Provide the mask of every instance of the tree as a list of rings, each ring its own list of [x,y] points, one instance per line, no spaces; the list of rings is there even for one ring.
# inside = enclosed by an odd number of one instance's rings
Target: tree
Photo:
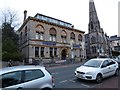
[[[2,19],[2,24],[5,23],[9,23],[11,27],[15,28],[14,29],[18,27],[19,27],[20,23],[19,22],[19,17],[17,13],[17,11],[15,11],[8,9],[3,9],[5,10],[1,11]]]
[[[17,25],[17,23],[15,22],[17,22],[15,18],[17,14],[9,10],[8,11],[8,12],[3,13],[3,14],[2,18],[3,16],[2,24],[1,29],[2,27],[2,60],[6,60],[7,61],[11,59],[14,60],[21,60],[22,55],[21,54],[19,49],[19,45],[18,42],[19,38],[17,34],[15,32],[15,30],[14,30]]]

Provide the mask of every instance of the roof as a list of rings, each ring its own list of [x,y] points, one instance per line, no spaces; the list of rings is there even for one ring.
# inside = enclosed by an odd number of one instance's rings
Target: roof
[[[85,33],[85,31],[80,30],[73,28],[67,27],[60,25],[58,25],[54,23],[49,22],[42,20],[38,19],[34,17],[29,16],[23,23],[19,29],[18,28],[18,32],[20,32],[24,26],[28,23],[28,21],[32,20],[45,23],[52,25],[53,25],[65,28],[67,29],[76,31],[81,33]]]
[[[32,65],[29,65],[25,66],[19,66],[7,67],[0,69],[0,74],[7,73],[13,71],[23,70],[36,69],[41,69],[46,67],[42,66],[36,66]]]
[[[38,15],[47,17],[53,19],[66,23],[72,25],[72,24],[61,20],[48,16],[41,14],[38,13],[34,16],[36,19],[37,15]]]

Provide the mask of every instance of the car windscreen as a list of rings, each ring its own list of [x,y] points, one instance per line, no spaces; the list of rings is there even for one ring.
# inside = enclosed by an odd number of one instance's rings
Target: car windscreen
[[[87,61],[84,65],[84,66],[91,67],[99,68],[102,62],[103,61],[97,60],[91,60]]]

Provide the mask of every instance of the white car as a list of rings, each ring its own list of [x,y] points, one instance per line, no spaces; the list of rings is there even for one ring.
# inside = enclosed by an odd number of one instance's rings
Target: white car
[[[75,76],[78,78],[88,80],[96,80],[97,84],[98,83],[102,82],[102,79],[109,76],[115,75],[119,75],[118,63],[112,59],[108,58],[94,58],[96,59],[92,59],[88,61],[83,65],[79,67],[75,70]]]

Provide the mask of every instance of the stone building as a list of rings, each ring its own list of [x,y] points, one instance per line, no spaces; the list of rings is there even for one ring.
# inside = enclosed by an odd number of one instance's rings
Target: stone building
[[[19,43],[20,41],[20,48],[23,55],[23,59],[28,63],[32,63],[35,60],[41,60],[41,59],[45,62],[57,61],[62,60],[71,60],[69,59],[79,60],[84,59],[86,56],[85,57],[84,39],[84,34],[85,32],[74,28],[74,26],[70,23],[44,15],[40,14],[37,13],[34,17],[29,16],[26,20],[27,12],[28,11],[24,11],[24,21],[21,27],[19,28],[18,33],[20,38]]]
[[[112,36],[111,36],[109,40],[110,40],[111,50],[114,52],[120,52],[120,37],[116,35]]]
[[[95,1],[91,0],[89,2],[89,19],[88,30],[88,34],[85,35],[85,42],[86,52],[87,58],[92,58],[102,56],[109,56],[109,42],[108,37],[104,32],[100,25],[100,22],[97,15],[96,9],[94,3],[94,2]]]

